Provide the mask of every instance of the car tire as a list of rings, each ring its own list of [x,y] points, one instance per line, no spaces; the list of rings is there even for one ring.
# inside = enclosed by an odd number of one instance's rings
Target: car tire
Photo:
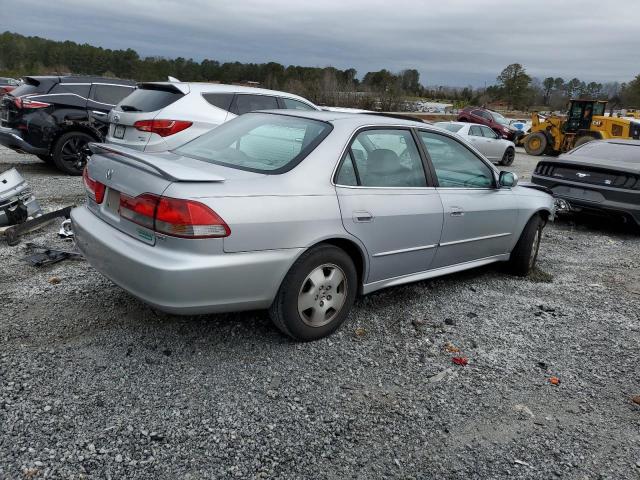
[[[304,253],[294,264],[285,277],[269,310],[272,321],[281,332],[298,341],[312,341],[328,336],[338,329],[347,317],[354,303],[358,287],[358,277],[354,263],[345,251],[333,245],[322,244]]]
[[[89,142],[96,142],[95,138],[88,134],[83,132],[72,131],[64,134],[58,139],[53,149],[53,161],[56,167],[63,172],[72,175],[81,175],[87,160],[84,152]]]
[[[48,164],[52,164],[53,163],[53,159],[51,155],[36,155],[39,159]]]
[[[535,214],[527,223],[515,247],[511,253],[509,261],[509,267],[511,272],[515,275],[520,276],[524,276],[528,275],[535,265],[537,258],[544,225],[544,221],[539,214]]]
[[[508,147],[505,151],[501,160],[498,165],[504,166],[508,166],[512,165],[515,159],[515,149],[511,147]]]
[[[524,141],[524,147],[527,154],[534,156],[539,156],[543,154],[547,149],[549,143],[546,135],[542,132],[534,132],[526,137]]]
[[[592,141],[596,139],[595,138],[587,135],[583,135],[576,140],[574,144],[574,148],[575,148],[584,144]]]

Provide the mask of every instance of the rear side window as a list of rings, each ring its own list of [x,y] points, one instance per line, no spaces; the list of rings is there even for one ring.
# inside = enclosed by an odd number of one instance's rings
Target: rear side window
[[[250,95],[240,94],[236,96],[235,114],[242,115],[249,112],[260,110],[265,110],[278,109],[277,97],[262,95]]]
[[[313,107],[303,102],[289,98],[281,97],[285,109],[291,109],[308,111],[311,110],[316,110]]]
[[[124,111],[141,112],[152,112],[160,110],[182,98],[185,95],[176,90],[153,89],[147,88],[140,88],[135,90],[118,104],[117,109]]]
[[[226,111],[230,111],[231,105],[234,95],[233,93],[206,93],[202,96],[208,103],[216,107]]]
[[[434,125],[441,128],[442,128],[455,133],[462,129],[463,125],[449,123],[447,122],[439,122]]]
[[[89,96],[90,85],[73,84],[69,84],[57,83],[51,90],[48,94],[66,94],[64,93],[73,94],[79,96],[85,99]]]
[[[47,84],[47,87],[41,87],[39,83],[35,84],[30,83],[26,83],[14,89],[11,93],[12,96],[17,97],[25,95],[35,94],[39,93],[44,94],[42,93],[47,93],[49,85],[51,84]]]
[[[117,105],[119,102],[134,90],[130,87],[113,85],[95,84],[92,96],[92,99],[97,102],[109,105]]]
[[[234,168],[262,173],[278,174],[290,170],[303,160],[329,133],[333,127],[328,123],[304,118],[269,114],[252,113],[235,119],[220,126],[186,144],[174,152],[203,161]]]

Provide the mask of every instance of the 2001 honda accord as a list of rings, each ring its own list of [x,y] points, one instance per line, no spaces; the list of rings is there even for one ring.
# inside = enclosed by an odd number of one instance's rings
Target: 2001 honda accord
[[[536,261],[543,226],[555,212],[551,195],[518,185],[515,174],[498,171],[472,147],[449,132],[422,123],[380,116],[329,112],[280,111],[245,114],[168,153],[148,154],[109,144],[92,144],[93,154],[83,175],[88,197],[86,205],[73,210],[72,217],[78,245],[92,266],[134,295],[163,311],[186,314],[269,308],[273,321],[283,332],[298,340],[316,340],[335,331],[347,317],[357,294],[442,275],[498,261],[508,261],[514,274],[526,275]]]

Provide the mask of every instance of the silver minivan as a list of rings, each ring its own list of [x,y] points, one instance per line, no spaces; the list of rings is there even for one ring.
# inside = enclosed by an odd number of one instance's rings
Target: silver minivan
[[[271,90],[242,86],[206,83],[168,82],[139,83],[138,89],[121,101],[109,114],[109,129],[105,142],[144,151],[155,152],[171,150],[180,146],[225,122],[245,113],[258,110],[288,109],[313,111],[320,109],[308,100],[292,94]]]

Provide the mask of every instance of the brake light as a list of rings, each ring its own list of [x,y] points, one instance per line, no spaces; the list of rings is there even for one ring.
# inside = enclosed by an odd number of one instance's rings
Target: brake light
[[[147,193],[134,197],[120,193],[120,215],[124,218],[157,232],[176,237],[187,238],[201,238],[224,237],[229,236],[231,232],[228,226],[220,216],[206,205],[197,201],[164,197]]]
[[[180,132],[188,128],[192,125],[192,122],[175,120],[142,120],[134,123],[135,128],[141,131],[155,133],[163,137],[170,136]]]
[[[86,165],[83,171],[83,182],[86,190],[90,198],[92,198],[97,204],[101,204],[104,198],[106,186],[100,182],[95,180],[90,177],[88,172],[88,168]]]
[[[14,105],[19,109],[36,109],[45,108],[51,105],[49,103],[41,102],[24,98],[18,97],[14,99]]]

